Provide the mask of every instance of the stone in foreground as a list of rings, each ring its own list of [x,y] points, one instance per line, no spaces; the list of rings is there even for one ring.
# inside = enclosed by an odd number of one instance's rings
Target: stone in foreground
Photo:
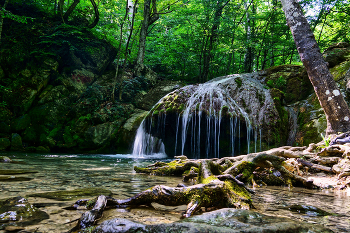
[[[228,232],[232,233],[237,232],[298,232],[321,232],[323,233],[332,231],[321,226],[290,220],[290,219],[260,214],[252,211],[226,208],[195,216],[181,221],[168,224],[150,225],[146,225],[119,218],[105,221],[92,232],[97,233],[128,232],[184,232],[188,233],[195,232]]]

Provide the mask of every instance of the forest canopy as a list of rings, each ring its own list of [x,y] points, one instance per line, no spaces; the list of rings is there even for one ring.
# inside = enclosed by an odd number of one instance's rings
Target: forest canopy
[[[151,68],[164,78],[180,80],[191,83],[206,81],[215,77],[235,73],[253,72],[284,64],[301,64],[292,36],[286,22],[280,1],[274,0],[220,0],[216,1],[206,0],[119,0],[115,1],[107,0],[58,0],[54,1],[46,0],[9,0],[13,7],[1,10],[3,17],[23,23],[34,20],[39,17],[51,17],[73,26],[91,28],[92,32],[101,38],[106,39],[120,50],[117,56],[118,64],[134,64],[138,55],[143,26],[146,31],[144,58],[144,64]],[[350,37],[348,31],[350,20],[350,7],[348,1],[338,0],[303,0],[299,2],[307,17],[321,50],[325,50],[330,44],[343,41],[350,42]],[[24,4],[34,7],[32,12],[26,12],[20,11]],[[142,25],[146,18],[150,20],[147,25]],[[0,1],[3,7],[6,1]]]

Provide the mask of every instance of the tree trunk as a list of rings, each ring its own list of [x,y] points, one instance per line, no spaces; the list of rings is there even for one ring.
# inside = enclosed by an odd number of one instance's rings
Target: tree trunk
[[[94,28],[97,24],[99,21],[99,14],[98,7],[95,2],[94,0],[90,0],[91,4],[93,5],[95,16],[95,18],[92,24],[87,27],[91,28]]]
[[[230,2],[228,1],[224,2],[221,0],[222,1],[217,1],[217,3],[213,21],[213,25],[212,25],[210,34],[209,39],[209,44],[208,48],[205,52],[203,59],[203,69],[202,80],[204,81],[208,81],[210,74],[209,76],[210,68],[210,64],[213,57],[212,51],[213,49],[218,36],[218,32],[220,25],[221,21],[220,18],[221,18],[224,7]]]
[[[144,61],[146,42],[147,32],[149,24],[150,17],[151,11],[150,4],[151,6],[151,0],[145,0],[144,5],[144,11],[143,16],[144,14],[144,18],[142,22],[140,35],[139,44],[139,48],[137,56],[136,63],[135,71],[136,75],[140,75],[142,70],[144,66]]]
[[[58,5],[58,9],[60,13],[63,23],[65,23],[65,21],[63,15],[64,1],[65,0],[59,0]]]
[[[252,21],[249,11],[248,11],[250,6],[252,5],[253,7],[254,8],[254,4],[253,0],[249,1],[248,0],[245,4],[246,16],[246,39],[247,45],[246,52],[244,58],[244,72],[248,73],[252,72],[253,68],[254,50],[251,44],[252,44],[252,38],[253,36],[252,27],[254,23]],[[253,10],[252,12],[254,13],[254,9]]]
[[[1,43],[1,39],[3,24],[3,20],[4,20],[2,12],[0,14],[0,45]],[[5,9],[8,4],[9,0],[6,0],[3,6],[3,10],[5,10]]]
[[[76,7],[80,2],[80,0],[74,0],[74,1],[71,6],[70,6],[66,12],[63,16],[64,22],[67,22],[68,21],[68,17],[69,17]],[[63,10],[63,4],[62,6],[62,12]]]
[[[57,0],[55,0],[54,7],[54,15],[58,14],[57,13],[57,8],[58,4]]]
[[[298,51],[301,59],[307,71],[310,80],[314,88],[316,94],[325,113],[327,121],[327,127],[326,134],[334,134],[340,132],[345,132],[350,130],[350,110],[328,69],[327,64],[324,60],[314,36],[307,21],[302,12],[301,8],[296,0],[281,0],[287,21],[287,23],[291,30]]]
[[[116,59],[117,63],[116,64],[116,71],[113,83],[112,87],[113,85],[112,91],[111,98],[114,103],[115,99],[115,90],[118,78],[119,68],[119,62],[121,55],[121,48],[123,36],[123,32],[124,24],[126,20],[129,13],[129,10],[128,1],[126,1],[125,15],[122,22],[120,26],[120,36],[118,49],[118,53]],[[120,98],[119,98],[121,101],[121,97],[122,91],[120,91]]]
[[[129,46],[133,32],[134,28],[134,23],[135,19],[136,9],[138,2],[138,0],[135,0],[135,4],[134,2],[132,10],[132,15],[131,24],[129,29],[129,33],[125,49],[125,54],[123,66],[123,71],[121,72],[124,72],[126,68],[126,65],[129,53]]]

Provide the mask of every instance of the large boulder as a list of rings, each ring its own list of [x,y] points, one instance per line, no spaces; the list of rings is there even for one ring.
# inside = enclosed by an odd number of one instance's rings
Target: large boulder
[[[195,216],[177,222],[165,224],[146,225],[119,218],[105,221],[91,232],[98,233],[105,233],[120,232],[124,233],[131,232],[150,232],[154,233],[161,232],[177,232],[181,233],[200,232],[219,232],[217,233],[225,232],[229,233],[240,232],[249,232],[253,233],[264,232],[272,233],[276,232],[317,232],[319,233],[334,232],[319,225],[295,221],[285,218],[266,215],[247,210],[225,208]]]
[[[286,122],[282,121],[269,89],[266,89],[261,81],[262,77],[257,73],[251,74],[231,75],[214,79],[204,84],[186,86],[176,90],[163,97],[152,109],[143,125],[144,131],[163,141],[165,146],[165,150],[168,156],[177,155],[177,153],[185,154],[194,157],[216,157],[220,154],[226,156],[230,154],[237,154],[250,152],[257,149],[257,140],[264,141],[265,145],[258,144],[259,150],[263,146],[269,144],[274,144],[277,137],[279,141],[286,140],[287,136],[279,134],[280,130]],[[145,135],[141,141],[147,142],[154,142],[158,140],[148,140]],[[149,149],[152,145],[140,146]]]
[[[334,66],[338,65],[343,62],[349,59],[346,57],[349,55],[350,51],[350,44],[345,42],[340,42],[330,45],[324,52],[324,58],[327,63],[328,61],[329,67],[329,68],[333,68]]]
[[[311,83],[308,77],[306,70],[303,66],[295,65],[283,65],[270,68],[266,71],[266,76],[265,81],[266,85],[272,88],[276,88],[282,91],[283,95],[280,97],[288,104],[293,103],[304,99],[313,92],[313,88]]]
[[[165,81],[159,82],[156,86],[149,91],[136,101],[136,106],[141,109],[149,111],[162,97],[171,92],[182,87],[183,85],[178,81],[169,81]]]

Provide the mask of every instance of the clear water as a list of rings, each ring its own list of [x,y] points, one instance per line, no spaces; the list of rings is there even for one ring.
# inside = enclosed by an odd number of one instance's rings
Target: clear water
[[[0,169],[21,169],[38,171],[38,173],[23,174],[17,176],[33,178],[29,181],[7,182],[0,182],[0,199],[18,196],[25,196],[30,194],[54,191],[71,190],[90,187],[110,190],[114,198],[122,199],[130,197],[152,186],[161,184],[172,186],[182,183],[181,178],[177,177],[155,176],[136,174],[133,170],[134,165],[144,167],[159,160],[171,161],[160,154],[145,158],[141,158],[130,155],[99,155],[37,154],[15,153],[1,153],[20,163],[0,163]],[[330,190],[323,191],[300,189],[295,188],[291,190],[280,187],[256,188],[257,194],[253,196],[253,202],[256,207],[255,211],[270,215],[281,216],[326,226],[337,232],[350,232],[350,193],[345,191],[334,192]],[[73,204],[76,200],[89,197],[73,197],[67,201],[60,201],[52,199],[36,197],[28,197],[29,203],[37,205],[51,217],[35,225],[27,226],[26,230],[32,232],[65,232],[72,228],[77,222],[70,222],[78,219],[85,210],[69,211],[61,208]],[[106,210],[101,221],[112,218],[119,217],[148,224],[167,223],[178,221],[186,206],[170,207],[154,204],[154,208],[144,207]],[[294,204],[310,205],[338,215],[332,216],[317,216],[290,211],[287,207]]]

